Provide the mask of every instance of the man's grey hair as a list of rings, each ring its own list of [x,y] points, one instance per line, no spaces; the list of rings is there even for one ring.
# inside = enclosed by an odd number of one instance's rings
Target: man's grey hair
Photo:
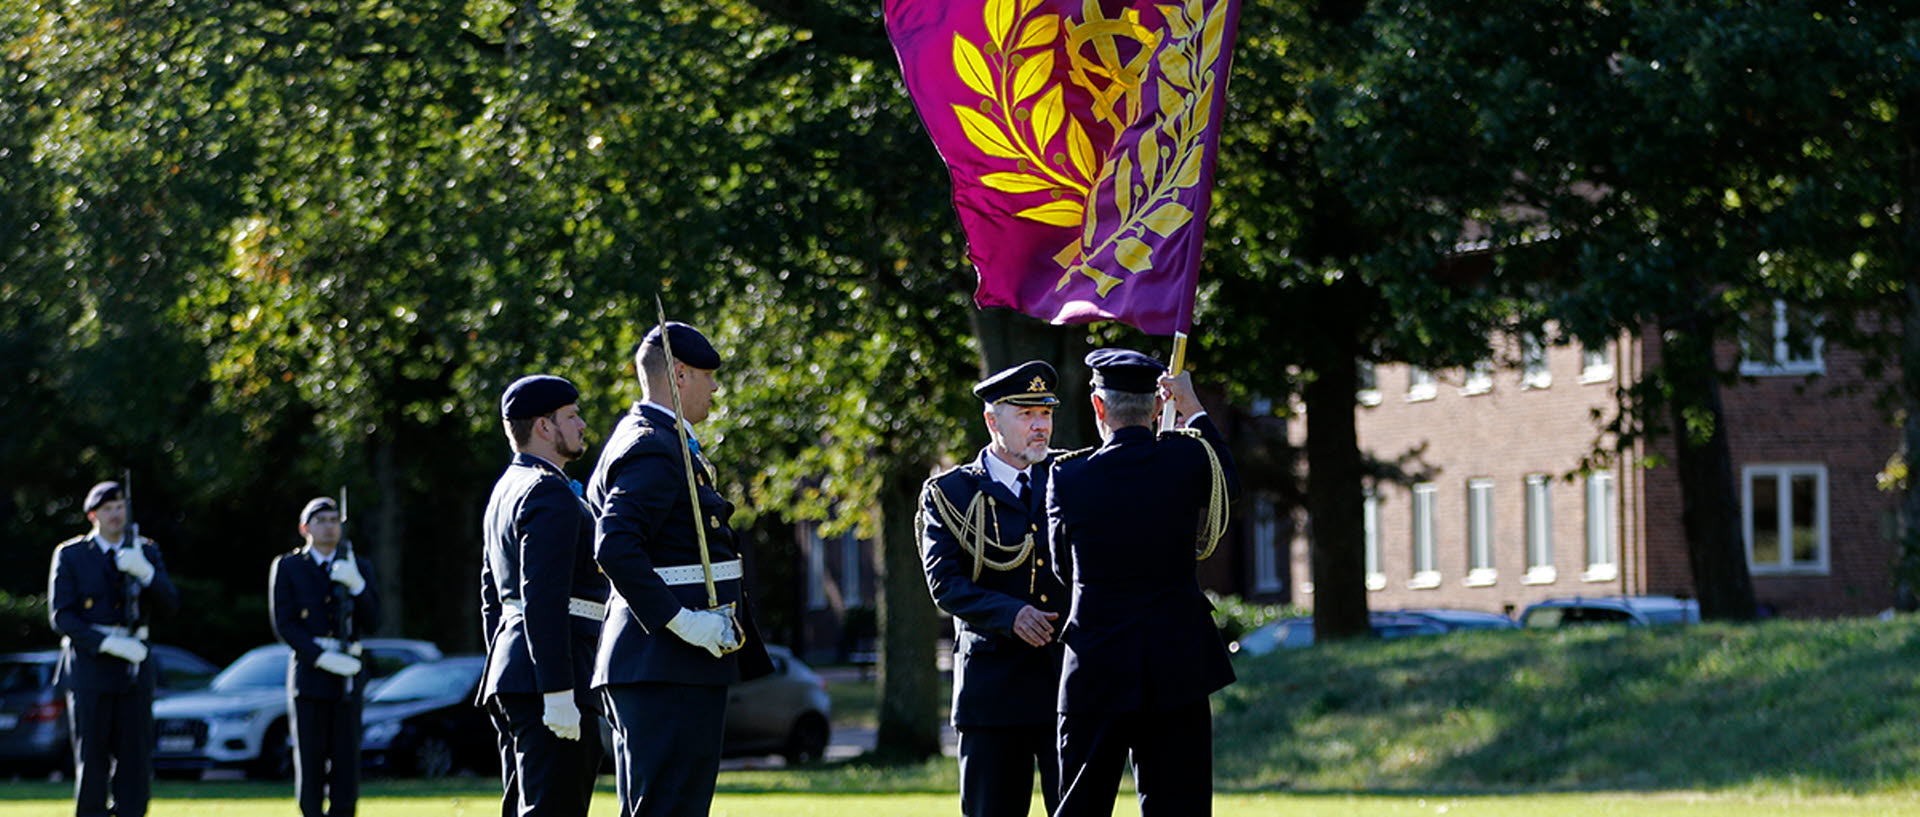
[[[1095,389],[1093,393],[1101,398],[1107,409],[1106,415],[1107,425],[1111,428],[1119,428],[1131,426],[1151,426],[1154,420],[1154,413],[1156,406],[1156,395],[1117,391],[1109,389]]]

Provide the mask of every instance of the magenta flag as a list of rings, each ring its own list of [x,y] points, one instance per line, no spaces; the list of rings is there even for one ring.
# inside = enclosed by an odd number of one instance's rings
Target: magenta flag
[[[1056,324],[1119,320],[1152,334],[1186,333],[1190,326],[1240,0],[885,0],[885,20],[911,96],[951,174],[954,200],[979,274],[978,307],[1004,306]]]

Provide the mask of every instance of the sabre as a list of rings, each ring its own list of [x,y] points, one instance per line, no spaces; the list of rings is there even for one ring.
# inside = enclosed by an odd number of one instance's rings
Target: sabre
[[[140,604],[141,586],[140,581],[128,573],[123,580],[124,603],[126,608],[126,628],[138,638],[144,640],[144,636],[138,635],[143,628],[143,611]],[[122,489],[126,512],[126,527],[124,547],[136,549],[141,548],[139,526],[134,516],[133,485],[130,467],[123,470]],[[141,662],[129,662],[130,675],[137,677]]]
[[[336,605],[335,634],[348,653],[352,654],[352,645],[357,644],[357,634],[353,632],[353,623],[355,599],[345,586],[336,582],[331,585]],[[352,560],[352,545],[346,534],[346,525],[348,520],[347,487],[342,484],[338,504],[338,513],[341,531],[336,558]],[[345,691],[350,695],[354,688],[355,677],[347,677],[344,683]]]
[[[675,426],[687,478],[691,511],[694,517],[694,525],[709,609],[720,611],[727,616],[735,634],[732,648],[723,648],[723,654],[735,651],[743,647],[744,635],[736,618],[733,603],[721,605],[718,601],[709,546],[703,525],[700,519],[700,506],[697,483],[694,474],[695,465],[676,379],[668,388],[676,419]],[[663,302],[657,294],[656,301],[662,343],[667,359],[670,375],[677,360],[674,354]]]

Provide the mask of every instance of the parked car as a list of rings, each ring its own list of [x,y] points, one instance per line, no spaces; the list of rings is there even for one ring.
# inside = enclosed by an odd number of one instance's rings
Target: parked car
[[[1410,608],[1394,612],[1410,615],[1422,616],[1439,622],[1450,631],[1480,629],[1514,629],[1519,626],[1510,618],[1504,614],[1474,610],[1447,608]]]
[[[56,650],[0,654],[0,775],[33,774],[72,768],[72,759],[65,692],[56,688],[53,680],[60,653]],[[158,699],[205,687],[219,668],[199,656],[174,646],[152,645],[149,660],[156,662],[158,677],[155,694]]]
[[[157,775],[172,777],[194,777],[208,768],[242,768],[250,777],[283,778],[292,773],[288,739],[287,665],[290,648],[283,644],[269,644],[248,651],[213,678],[207,690],[157,701],[154,707],[156,742],[153,766]],[[363,660],[368,663],[371,677],[369,692],[377,692],[379,683],[406,666],[442,658],[439,648],[429,642],[406,639],[369,639],[363,642]]]
[[[724,727],[723,757],[781,755],[791,766],[821,760],[830,741],[831,705],[824,680],[785,647],[767,646],[775,671],[769,675],[730,687]],[[612,740],[608,724],[601,722],[603,742],[611,756]]]
[[[1314,642],[1314,622],[1310,615],[1271,622],[1254,629],[1229,645],[1229,651],[1237,655],[1263,655],[1279,649],[1290,649],[1311,646]],[[1376,636],[1382,639],[1395,639],[1421,635],[1441,634],[1449,631],[1449,627],[1438,620],[1424,615],[1387,612],[1371,612],[1370,623]]]
[[[1633,626],[1650,626],[1668,624],[1697,623],[1700,619],[1697,601],[1669,596],[1604,596],[1600,597],[1571,597],[1550,599],[1528,606],[1520,617],[1521,626],[1528,628],[1553,628],[1599,624],[1623,624]]]
[[[497,773],[499,765],[495,731],[485,711],[473,704],[484,667],[484,655],[463,655],[411,665],[397,672],[368,697],[363,714],[363,761],[368,771],[392,775],[438,778],[463,768],[484,774]]]

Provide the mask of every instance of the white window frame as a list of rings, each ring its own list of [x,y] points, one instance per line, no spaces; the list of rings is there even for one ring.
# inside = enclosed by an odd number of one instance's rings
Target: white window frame
[[[1254,507],[1253,543],[1254,551],[1254,577],[1253,588],[1256,593],[1279,593],[1284,589],[1280,574],[1280,560],[1278,535],[1278,515],[1273,502],[1264,496],[1256,499]]]
[[[1442,574],[1436,569],[1434,507],[1437,496],[1437,486],[1433,483],[1420,483],[1413,486],[1410,514],[1411,522],[1412,576],[1407,586],[1411,589],[1430,589],[1440,587]]]
[[[1438,393],[1437,384],[1437,379],[1433,371],[1419,366],[1408,366],[1408,386],[1405,399],[1409,402],[1431,400],[1435,399]]]
[[[1589,384],[1609,382],[1614,379],[1613,349],[1611,342],[1604,342],[1597,347],[1582,345],[1581,350],[1582,371],[1580,380],[1582,384]]]
[[[1524,477],[1527,570],[1523,578],[1523,584],[1551,584],[1557,580],[1553,539],[1552,478],[1549,474],[1531,474]]]
[[[1612,581],[1618,578],[1619,547],[1618,488],[1614,473],[1611,469],[1597,469],[1588,473],[1585,486],[1586,522],[1586,569],[1582,576],[1583,581],[1595,582]]]
[[[1482,359],[1471,365],[1465,372],[1460,393],[1469,396],[1486,394],[1492,392],[1493,384],[1494,366],[1490,359]]]
[[[861,605],[865,602],[861,592],[862,569],[862,551],[860,541],[854,530],[848,530],[839,539],[841,552],[839,584],[844,608],[853,608]]]
[[[1539,336],[1530,333],[1523,336],[1521,340],[1521,352],[1522,364],[1521,385],[1523,389],[1546,389],[1552,386],[1552,375],[1548,348]]]
[[[1487,586],[1495,583],[1498,575],[1495,560],[1494,480],[1490,478],[1474,478],[1467,481],[1467,512],[1468,568],[1465,580],[1466,586]]]
[[[1363,502],[1363,561],[1365,572],[1365,584],[1368,590],[1373,591],[1384,590],[1387,585],[1386,577],[1381,566],[1381,542],[1378,522],[1380,501],[1378,495],[1370,491],[1365,496]]]
[[[1366,406],[1376,406],[1382,402],[1382,396],[1378,386],[1378,369],[1375,363],[1362,361],[1357,364],[1358,373],[1356,378],[1357,382],[1361,387],[1356,391],[1356,399],[1359,404]],[[1365,385],[1371,380],[1372,386]]]
[[[1831,535],[1829,521],[1829,492],[1828,469],[1824,464],[1809,463],[1747,465],[1742,468],[1742,507],[1743,535],[1749,568],[1755,575],[1829,575],[1831,567]],[[1776,524],[1779,530],[1782,561],[1768,564],[1759,563],[1754,560],[1753,491],[1754,477],[1763,475],[1775,478],[1778,493],[1776,501]],[[1791,562],[1793,548],[1789,535],[1792,523],[1791,480],[1797,476],[1811,476],[1815,478],[1814,521],[1818,536],[1817,557],[1812,563]]]
[[[826,581],[825,547],[819,532],[818,523],[810,523],[806,526],[807,590],[807,610],[812,611],[829,609],[830,603],[825,585]]]
[[[1815,333],[1809,340],[1809,358],[1792,358],[1787,338],[1789,333],[1788,306],[1785,301],[1776,299],[1772,304],[1772,317],[1768,338],[1772,345],[1772,362],[1748,360],[1748,350],[1743,343],[1739,370],[1742,375],[1757,376],[1824,374],[1824,338]]]

